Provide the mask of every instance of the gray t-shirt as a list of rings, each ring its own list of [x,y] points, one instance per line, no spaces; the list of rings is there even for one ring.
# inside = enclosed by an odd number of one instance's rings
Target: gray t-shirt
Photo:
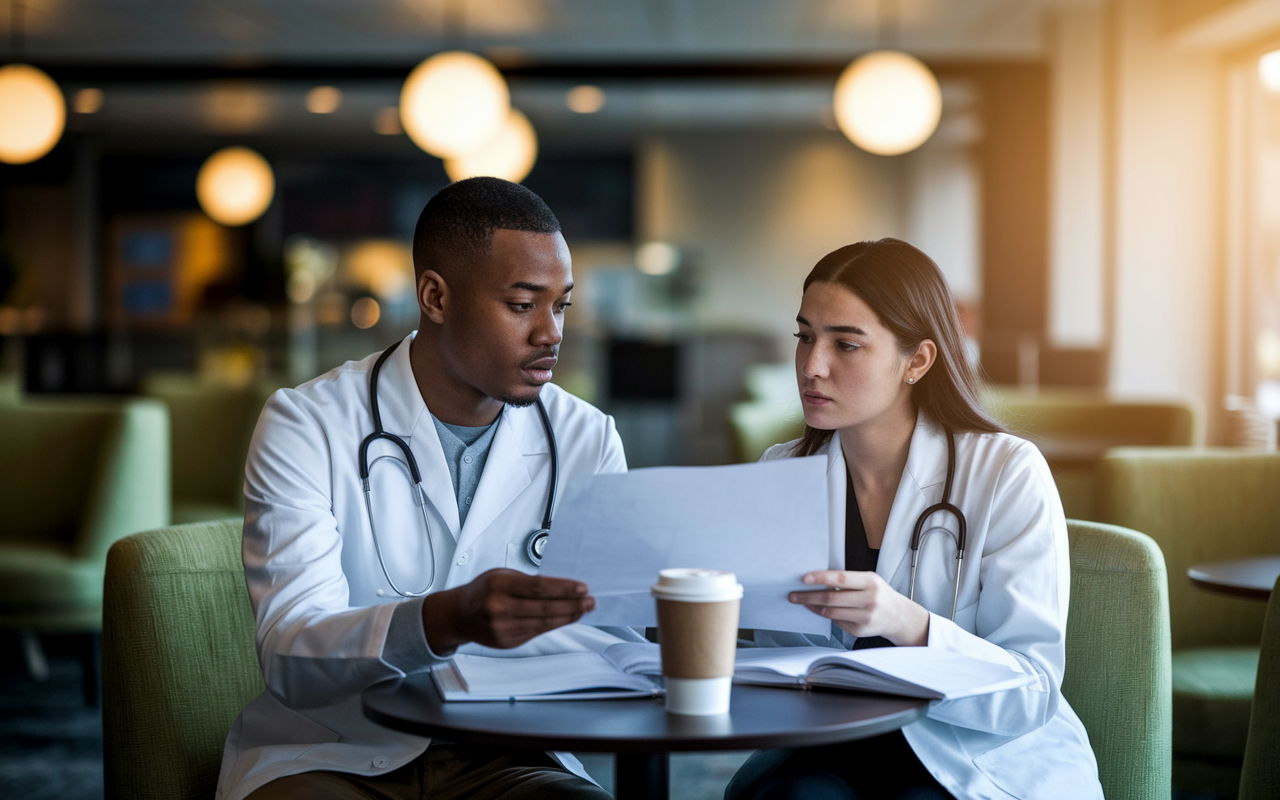
[[[464,524],[477,488],[501,417],[490,425],[481,427],[467,427],[444,423],[432,415],[435,424],[452,481],[459,512],[459,525]]]

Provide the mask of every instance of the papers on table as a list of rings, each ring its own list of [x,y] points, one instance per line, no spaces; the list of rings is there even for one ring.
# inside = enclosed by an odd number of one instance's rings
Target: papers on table
[[[939,700],[949,700],[1018,688],[1033,683],[1035,677],[1003,665],[932,647],[891,647],[849,651],[815,647],[796,648],[743,648],[736,653],[735,682],[800,688],[815,687],[858,690]],[[600,652],[582,652],[520,658],[500,658],[456,655],[452,664],[436,668],[432,675],[445,700],[582,699],[647,696],[661,692],[660,650],[655,644],[621,643]]]
[[[431,676],[445,701],[486,701],[617,698],[662,694],[661,682],[649,676],[628,673],[597,652],[574,652],[562,654],[516,658],[499,658],[458,654],[450,663],[434,668]]]
[[[670,467],[635,470],[627,473],[576,477],[567,484],[541,569],[543,575],[574,578],[588,583],[598,608],[581,621],[591,625],[656,626],[656,611],[650,592],[661,568],[690,567],[733,571],[744,588],[740,627],[830,635],[830,621],[786,600],[789,590],[813,589],[799,582],[804,573],[830,566],[825,457],[810,457],[722,467]]]

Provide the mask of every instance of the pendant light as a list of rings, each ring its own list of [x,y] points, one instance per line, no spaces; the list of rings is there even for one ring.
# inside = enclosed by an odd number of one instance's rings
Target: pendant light
[[[245,225],[259,218],[270,205],[274,195],[274,174],[268,162],[256,151],[243,147],[227,147],[211,155],[200,168],[196,182],[197,197],[202,208],[209,217],[218,223],[229,226]]]
[[[879,49],[854,60],[841,74],[834,91],[833,108],[837,124],[843,133],[858,147],[877,155],[896,155],[912,151],[927,141],[936,129],[941,116],[941,93],[937,79],[925,65],[913,56],[895,49]],[[896,7],[887,15],[896,23]],[[880,28],[882,36],[887,28],[883,19]],[[882,0],[881,11],[885,10],[889,0]]]
[[[456,181],[471,177],[484,176],[500,178],[518,183],[526,177],[535,163],[537,154],[537,140],[535,131],[525,115],[514,108],[509,111],[507,121],[491,139],[479,148],[455,158],[446,159],[445,168],[450,179]]]
[[[58,143],[65,128],[66,110],[64,97],[56,82],[42,70],[28,64],[11,63],[0,68],[0,161],[10,164],[22,164],[34,161],[44,156]],[[15,62],[20,61],[22,48],[22,4],[14,0],[10,3],[12,51]]]
[[[505,79],[493,64],[478,55],[463,51],[448,51],[430,57],[417,66],[406,79],[401,92],[400,115],[404,130],[417,145],[427,152],[442,158],[456,158],[483,145],[491,139],[506,122],[510,108],[510,95]]]
[[[409,75],[402,88],[399,108],[402,127],[411,140],[425,151],[442,159],[456,159],[489,143],[508,122],[510,107],[510,92],[504,77],[490,61],[465,49],[466,27],[466,0],[443,0],[441,5],[443,38],[447,50],[425,59]]]

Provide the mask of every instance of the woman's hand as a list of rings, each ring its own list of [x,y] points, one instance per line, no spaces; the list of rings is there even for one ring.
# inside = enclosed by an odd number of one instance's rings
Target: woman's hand
[[[811,611],[832,620],[843,630],[857,637],[881,636],[899,646],[922,646],[928,644],[929,614],[925,608],[896,591],[875,572],[825,570],[807,573],[802,579],[806,584],[833,587],[825,590],[791,592],[789,596],[791,602],[804,605]]]

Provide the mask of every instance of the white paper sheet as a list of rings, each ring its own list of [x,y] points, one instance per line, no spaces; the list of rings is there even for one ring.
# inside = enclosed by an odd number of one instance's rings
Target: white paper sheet
[[[567,484],[540,572],[548,576],[573,578],[588,583],[598,608],[581,621],[591,625],[656,626],[656,611],[650,591],[661,569],[679,566],[733,571],[744,588],[740,627],[830,635],[830,621],[786,600],[792,589],[813,589],[799,582],[805,572],[829,567],[826,458],[818,456],[741,465],[710,467],[667,467],[635,470],[628,473],[577,477]]]

